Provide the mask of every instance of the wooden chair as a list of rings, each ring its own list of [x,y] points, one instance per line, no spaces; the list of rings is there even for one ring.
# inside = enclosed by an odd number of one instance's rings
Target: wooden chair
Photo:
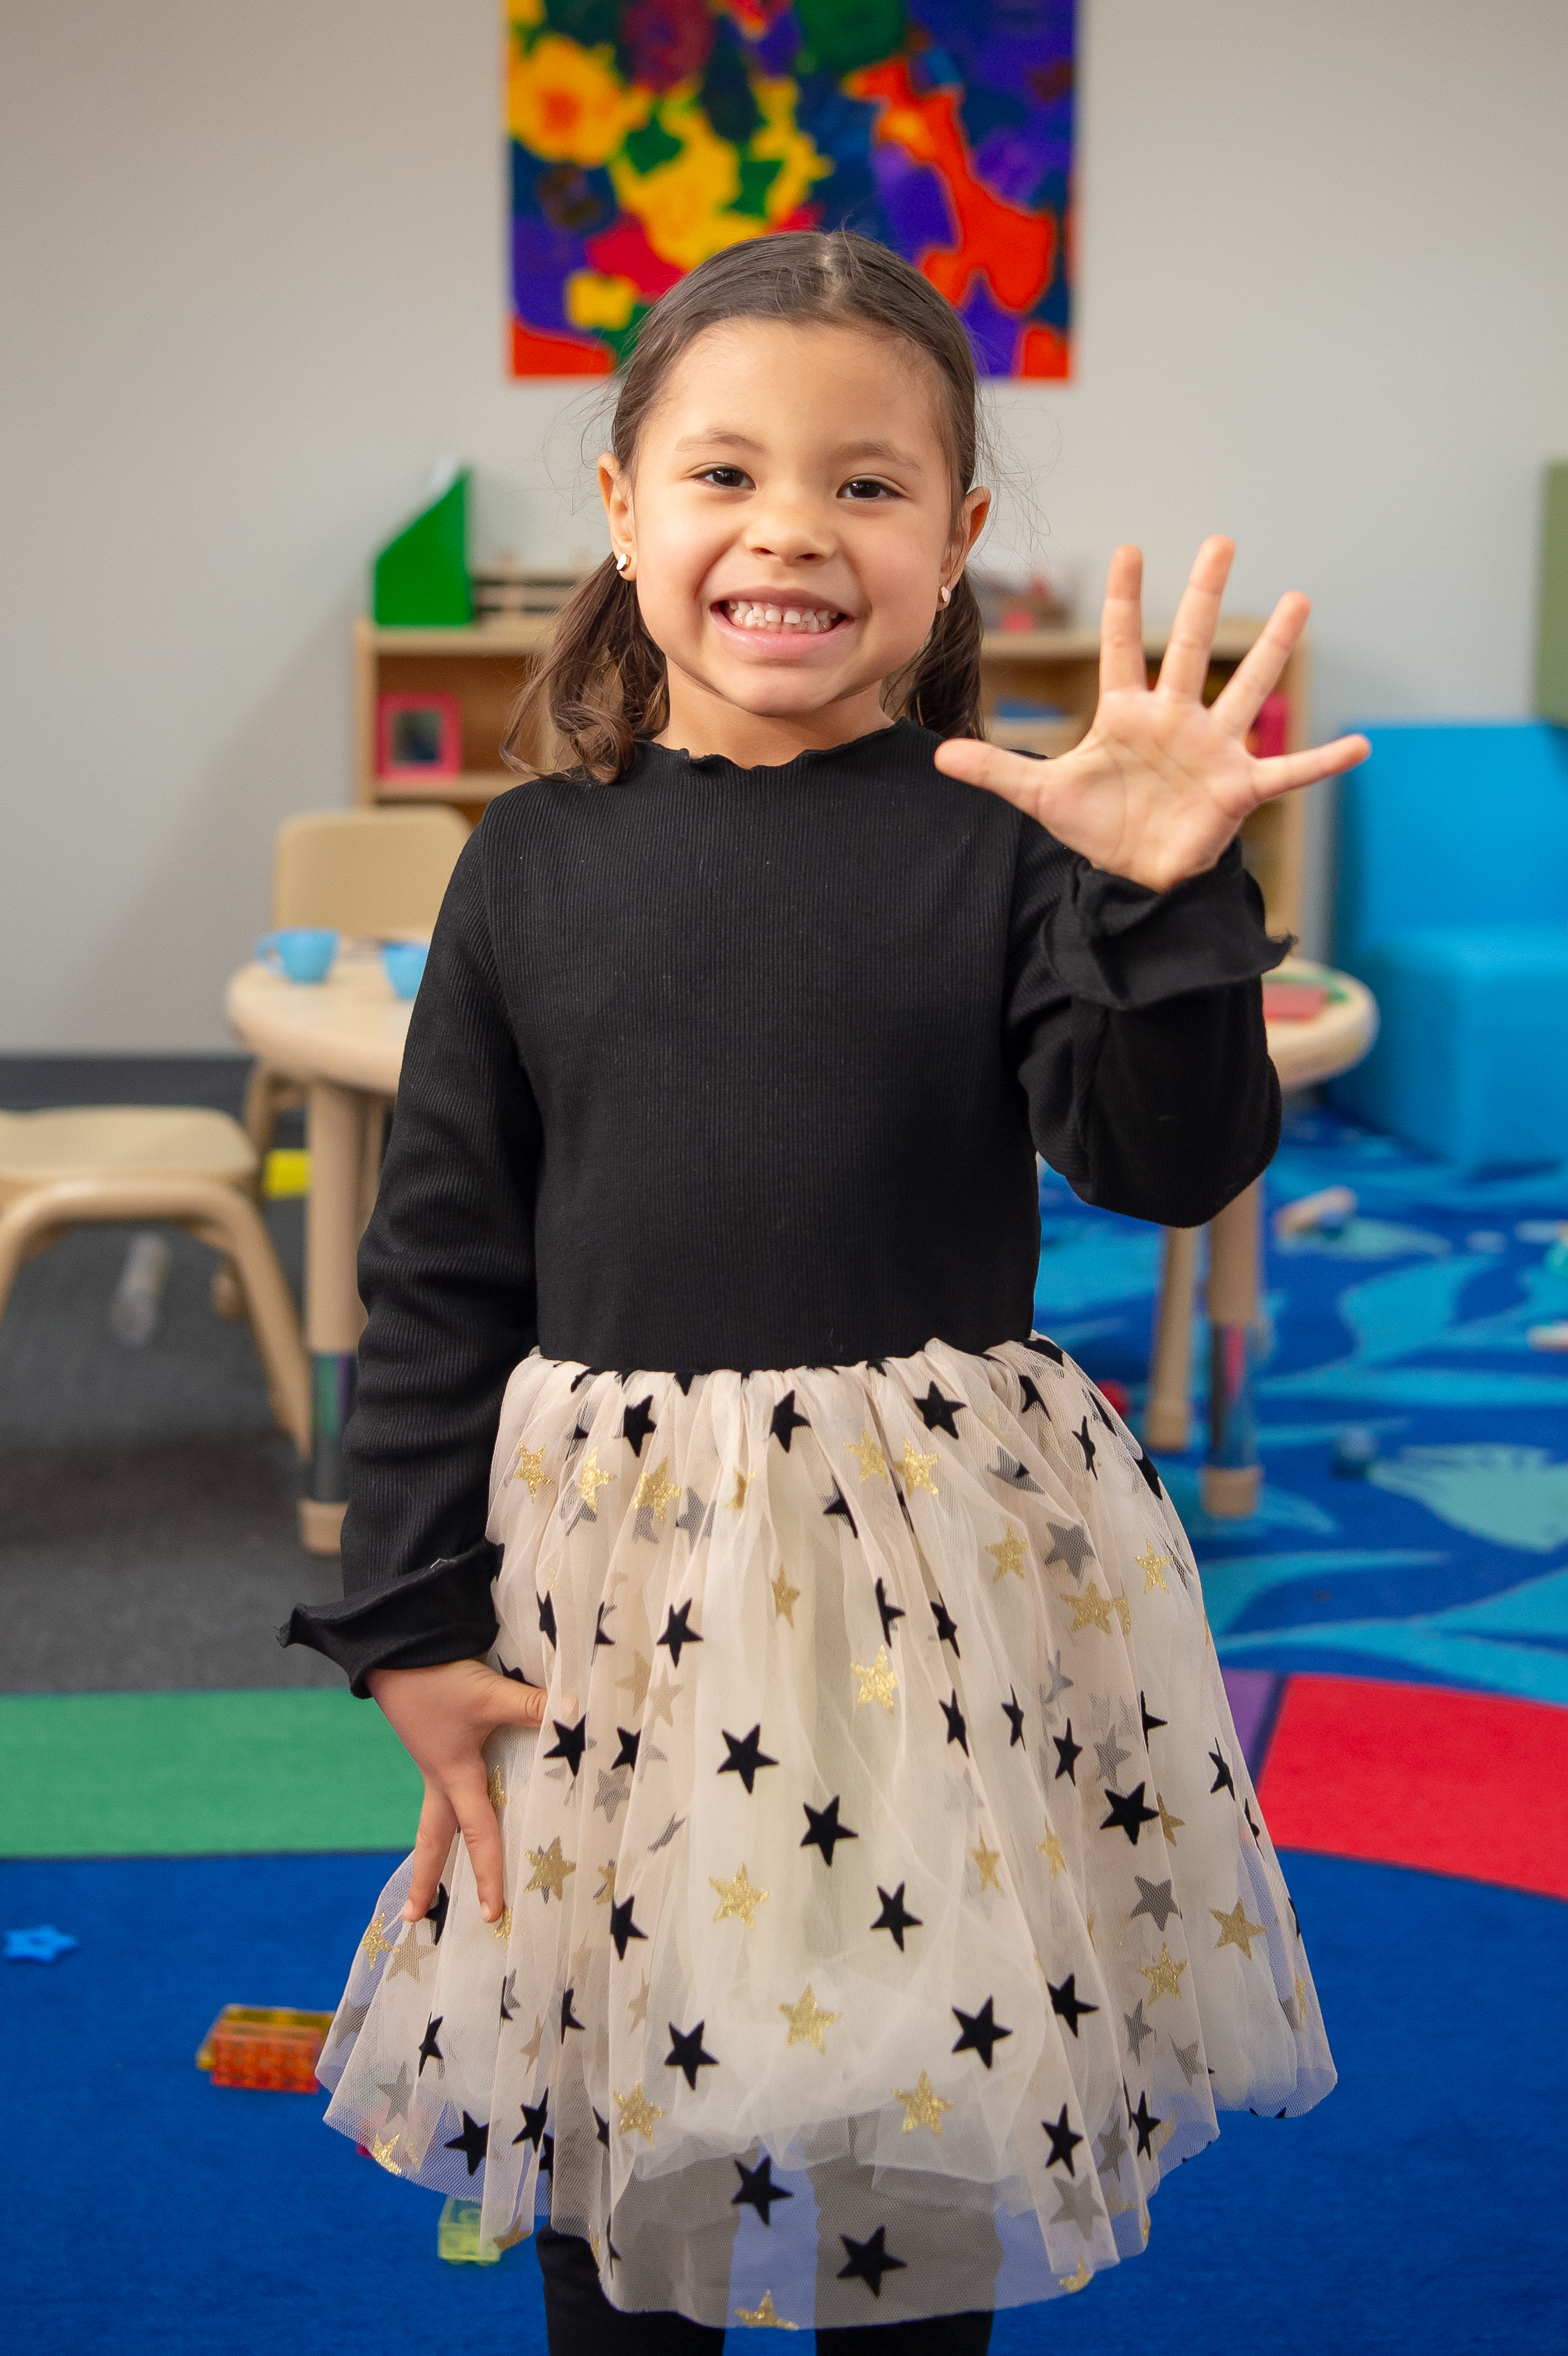
[[[254,1199],[257,1156],[242,1129],[225,1114],[200,1108],[94,1107],[0,1115],[0,1317],[21,1264],[79,1226],[92,1224],[176,1225],[224,1253],[263,1365],[274,1416],[304,1458],[310,1451],[310,1408],[307,1363],[293,1301]]]

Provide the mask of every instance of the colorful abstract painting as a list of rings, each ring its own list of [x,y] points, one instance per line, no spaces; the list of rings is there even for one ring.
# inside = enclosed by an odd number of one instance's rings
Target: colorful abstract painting
[[[960,310],[983,374],[1055,379],[1070,374],[1074,0],[507,0],[507,100],[512,183],[512,372],[518,377],[607,374],[626,353],[648,308],[686,272],[730,244],[782,230],[847,226],[902,253]]]

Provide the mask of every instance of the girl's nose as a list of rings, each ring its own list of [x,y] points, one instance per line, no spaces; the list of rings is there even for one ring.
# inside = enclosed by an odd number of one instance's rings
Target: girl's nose
[[[746,537],[749,552],[793,563],[825,558],[833,552],[834,541],[829,519],[822,515],[811,501],[777,495],[764,502],[760,501],[748,519]]]

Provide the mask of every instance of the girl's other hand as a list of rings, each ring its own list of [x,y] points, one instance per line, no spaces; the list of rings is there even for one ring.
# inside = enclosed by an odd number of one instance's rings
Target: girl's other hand
[[[1273,691],[1309,616],[1309,600],[1296,592],[1282,597],[1259,638],[1211,708],[1201,701],[1215,626],[1234,550],[1230,540],[1215,537],[1203,542],[1180,603],[1155,688],[1147,687],[1141,612],[1141,552],[1125,545],[1112,558],[1103,616],[1098,708],[1088,735],[1071,752],[1046,764],[972,740],[950,739],[937,750],[938,769],[1008,799],[1095,866],[1161,892],[1212,867],[1252,809],[1267,800],[1347,770],[1369,756],[1366,738],[1348,735],[1322,747],[1265,759],[1249,755],[1244,740],[1266,696]]]
[[[502,1847],[496,1817],[488,1796],[483,1742],[498,1725],[539,1730],[545,1716],[546,1692],[499,1674],[476,1658],[431,1667],[375,1669],[367,1679],[373,1696],[423,1775],[424,1794],[414,1849],[412,1877],[401,1919],[410,1922],[424,1917],[437,1896],[441,1871],[454,1833],[461,1829],[475,1878],[481,1913],[487,1923],[499,1920],[505,1902]]]

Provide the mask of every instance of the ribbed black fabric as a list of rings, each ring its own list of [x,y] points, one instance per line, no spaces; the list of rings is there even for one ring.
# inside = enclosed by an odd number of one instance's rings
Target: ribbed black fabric
[[[1258,976],[1280,958],[1234,845],[1211,873],[1159,895],[1092,869],[1008,806],[934,770],[935,737],[905,723],[857,743],[758,771],[646,745],[620,785],[530,782],[492,804],[454,872],[414,1011],[379,1196],[358,1261],[366,1304],[342,1561],[354,1614],[295,1612],[287,1634],[352,1663],[357,1689],[372,1660],[455,1658],[479,1649],[487,1472],[506,1377],[529,1348],[598,1366],[685,1371],[850,1362],[916,1350],[934,1336],[971,1351],[1029,1334],[1039,1249],[1035,1150],[1088,1201],[1168,1225],[1201,1224],[1263,1170],[1277,1143],[1278,1087],[1266,1055]],[[472,1550],[472,1601],[442,1619],[433,1590],[398,1582]]]

